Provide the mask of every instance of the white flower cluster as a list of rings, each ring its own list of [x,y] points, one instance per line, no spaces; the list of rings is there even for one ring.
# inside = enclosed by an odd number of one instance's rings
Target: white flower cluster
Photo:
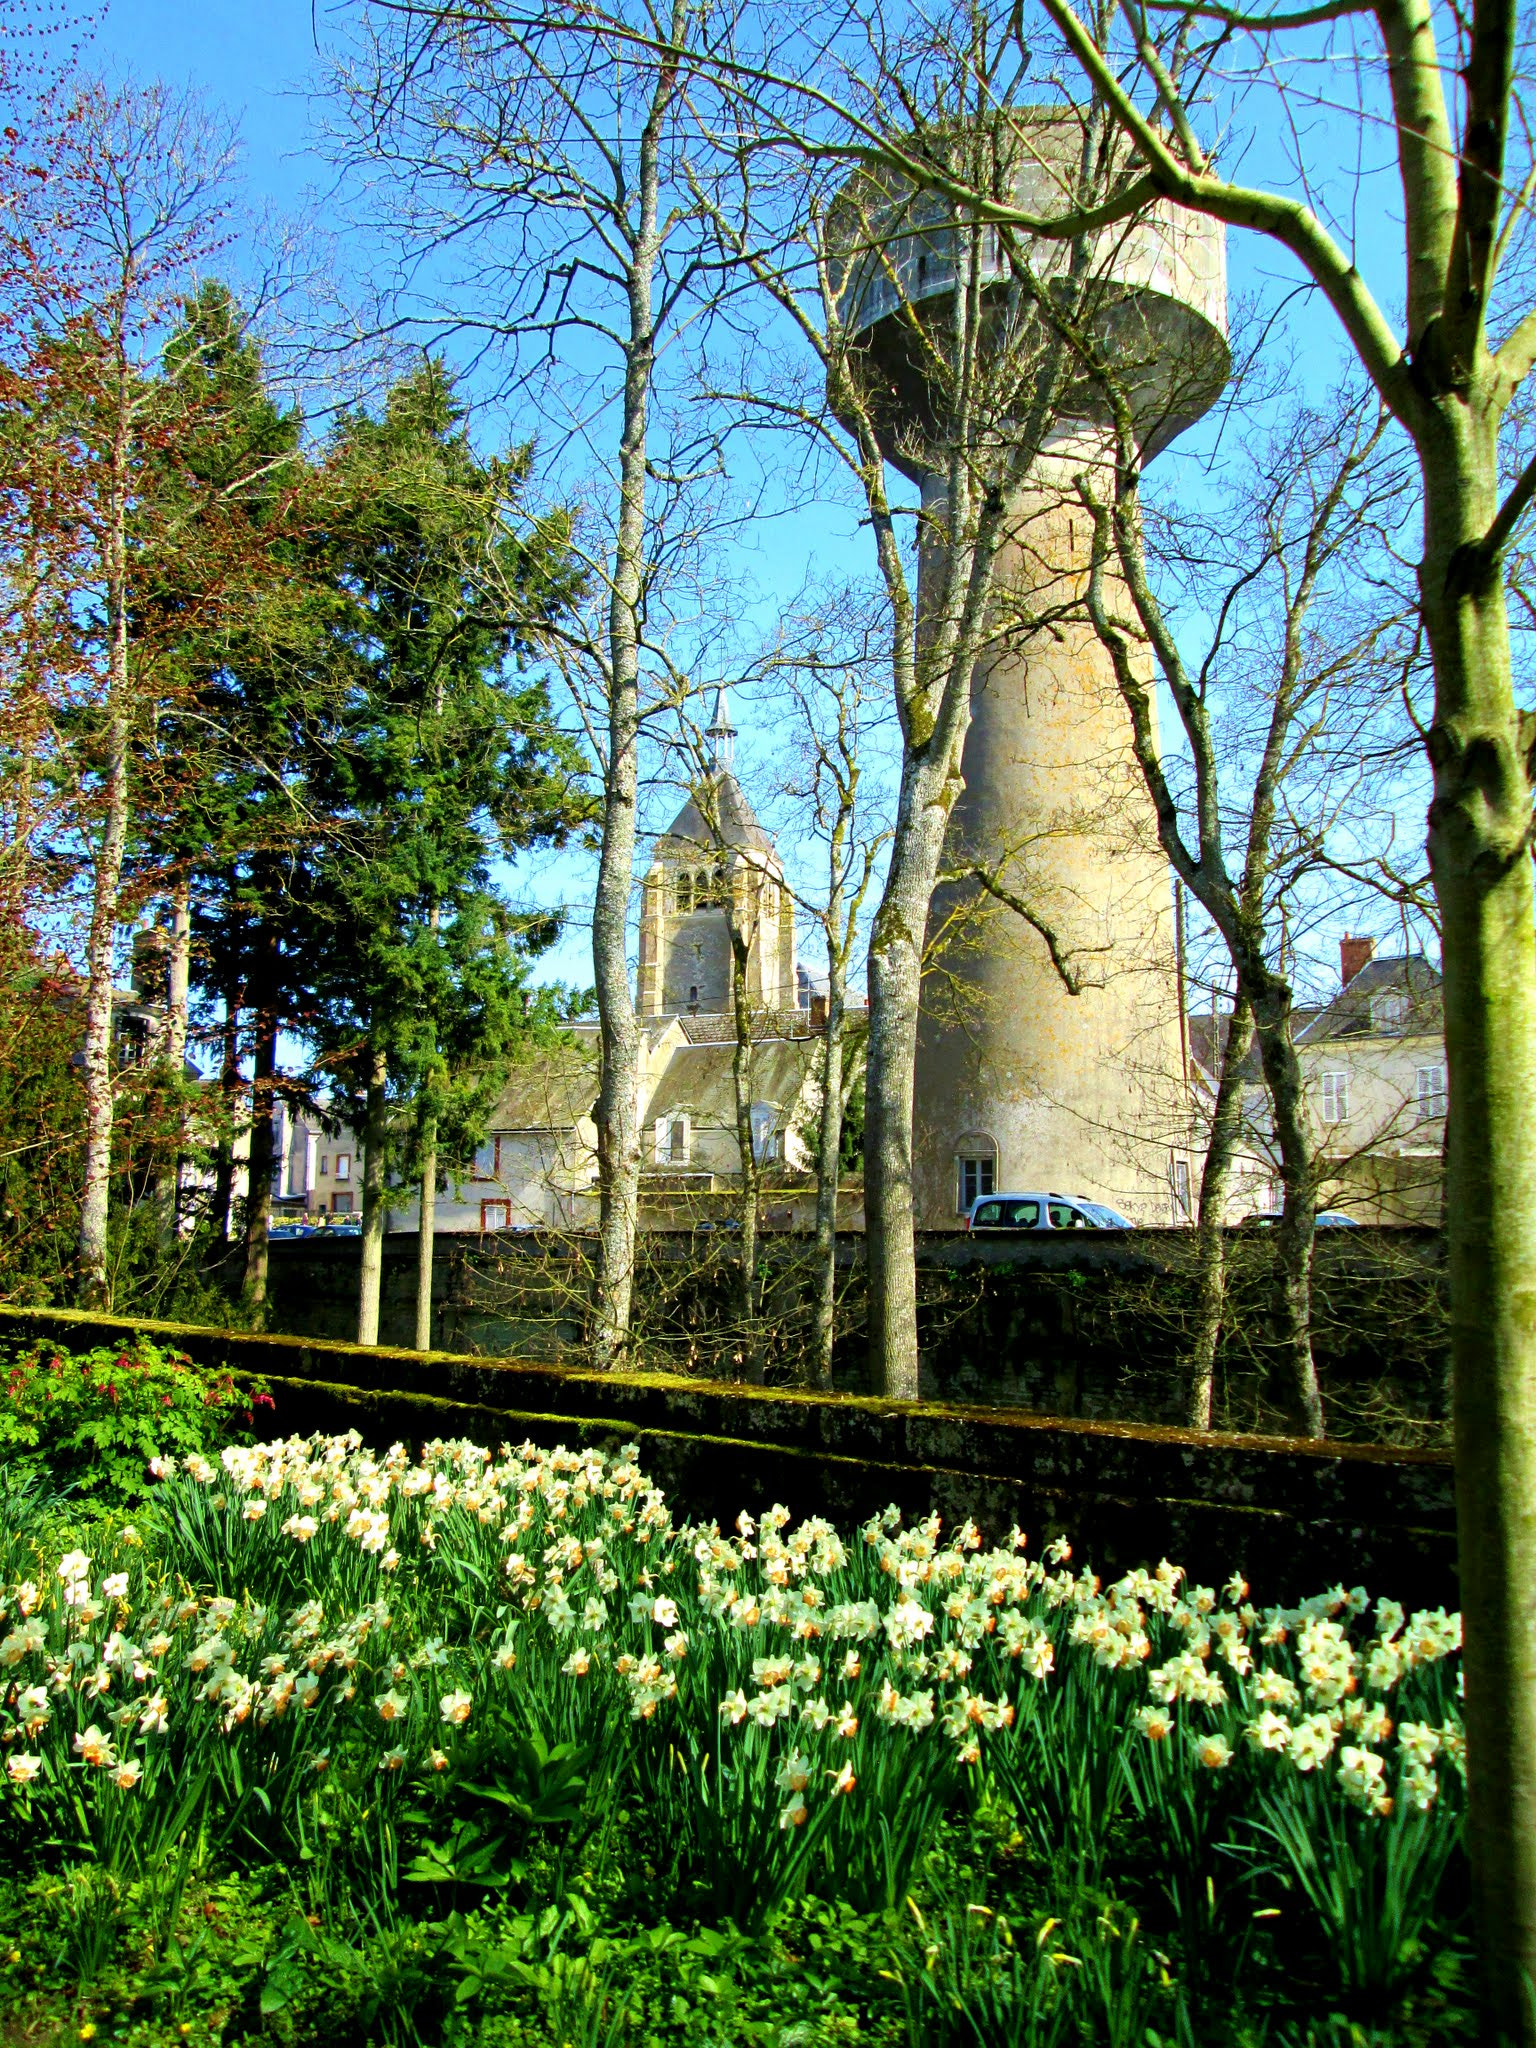
[[[837,1803],[896,1753],[942,1772],[980,1765],[1070,1667],[1088,1686],[1116,1740],[1126,1731],[1238,1783],[1320,1787],[1373,1815],[1435,1803],[1442,1764],[1462,1761],[1460,1725],[1436,1669],[1460,1647],[1460,1618],[1378,1604],[1367,1636],[1365,1593],[1337,1588],[1294,1609],[1255,1610],[1240,1578],[1216,1592],[1166,1562],[1104,1586],[1058,1539],[1035,1561],[1017,1530],[1004,1548],[987,1548],[969,1522],[946,1537],[936,1516],[906,1526],[894,1508],[868,1522],[850,1544],[820,1516],[793,1524],[782,1506],[720,1527],[677,1523],[635,1451],[438,1444],[374,1455],[353,1435],[281,1441],[154,1469],[222,1532],[233,1584],[297,1577],[310,1596],[288,1612],[149,1585],[142,1555],[104,1573],[80,1550],[0,1593],[0,1738],[14,1795],[28,1800],[75,1778],[120,1796],[151,1796],[165,1756],[205,1740],[254,1744],[267,1755],[265,1783],[327,1771],[344,1757],[388,1775],[446,1771],[496,1698],[532,1701],[600,1739],[614,1716],[684,1743],[721,1742],[725,1769],[759,1772],[765,1799],[778,1794],[784,1842],[810,1817],[844,1811]]]

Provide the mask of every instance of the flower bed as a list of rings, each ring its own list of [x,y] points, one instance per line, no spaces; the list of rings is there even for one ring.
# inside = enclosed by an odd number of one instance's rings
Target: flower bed
[[[138,1925],[151,1976],[116,1994],[146,2027],[176,2004],[152,1976],[182,1939],[189,1898],[234,1881],[266,1932],[219,2024],[296,2040],[354,1958],[357,2038],[785,2040],[983,2041],[1260,2039],[1333,2040],[1332,2025],[1382,2027],[1381,2040],[1446,2039],[1461,2013],[1459,1617],[1403,1610],[1339,1586],[1293,1609],[1256,1608],[1241,1580],[1204,1588],[1167,1563],[1104,1586],[1058,1542],[1042,1557],[887,1513],[852,1534],[772,1508],[728,1530],[682,1522],[626,1450],[487,1451],[464,1442],[371,1456],[356,1437],[303,1439],[161,1462],[141,1524],[42,1554],[23,1527],[0,1550],[6,1823],[36,1895],[51,1872],[108,1884],[112,1938]],[[805,1944],[830,1926],[858,1928],[855,1960],[813,1969]],[[1200,2032],[1217,2010],[1233,2033]]]

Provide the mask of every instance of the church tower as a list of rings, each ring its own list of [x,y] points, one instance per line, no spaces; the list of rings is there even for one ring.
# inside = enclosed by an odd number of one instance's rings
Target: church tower
[[[724,1015],[731,1010],[730,911],[749,934],[748,991],[754,1010],[779,1011],[793,1008],[796,1001],[794,910],[771,837],[761,827],[733,772],[735,734],[725,689],[716,689],[708,740],[707,773],[656,845],[642,891],[637,1008],[642,1019],[675,1015]]]

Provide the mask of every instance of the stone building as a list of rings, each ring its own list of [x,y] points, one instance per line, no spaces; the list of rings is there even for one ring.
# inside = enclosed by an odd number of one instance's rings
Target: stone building
[[[1325,1171],[1322,1200],[1363,1222],[1438,1224],[1440,1217],[1447,1087],[1440,972],[1420,953],[1377,957],[1371,939],[1348,937],[1341,942],[1341,981],[1338,993],[1299,1025],[1296,1046],[1306,1078],[1308,1105]]]
[[[724,689],[715,694],[707,771],[656,844],[641,890],[636,1000],[641,1039],[642,1225],[672,1227],[723,1217],[741,1170],[734,1073],[737,1034],[731,994],[732,926],[745,942],[748,997],[751,1143],[764,1175],[764,1227],[784,1227],[808,1215],[806,1135],[815,1121],[822,1006],[796,959],[794,908],[776,852],[733,772],[734,732]],[[541,1228],[583,1230],[596,1224],[597,1026],[578,1021],[562,1044],[517,1066],[502,1095],[483,1146],[436,1201],[436,1228],[449,1233]],[[360,1168],[351,1132],[328,1136],[302,1120],[291,1120],[280,1136],[274,1191],[290,1216],[347,1215]],[[402,1188],[390,1227],[416,1228],[416,1202]]]
[[[1294,1012],[1294,1040],[1304,1077],[1306,1111],[1321,1170],[1319,1207],[1341,1212],[1361,1224],[1437,1224],[1440,1219],[1447,1085],[1439,970],[1419,952],[1377,957],[1374,940],[1349,935],[1340,942],[1340,987],[1327,1001]],[[1238,1154],[1228,1220],[1278,1208],[1283,1197],[1271,1113],[1255,1049],[1248,1060],[1244,1089],[1244,1140]],[[1211,1103],[1227,1017],[1196,1013],[1188,1020],[1197,1103]]]

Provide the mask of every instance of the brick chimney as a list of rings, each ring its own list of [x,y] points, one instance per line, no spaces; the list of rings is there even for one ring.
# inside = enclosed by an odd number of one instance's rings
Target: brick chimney
[[[1374,938],[1362,936],[1344,936],[1340,942],[1341,984],[1346,988],[1373,958],[1376,944]]]

